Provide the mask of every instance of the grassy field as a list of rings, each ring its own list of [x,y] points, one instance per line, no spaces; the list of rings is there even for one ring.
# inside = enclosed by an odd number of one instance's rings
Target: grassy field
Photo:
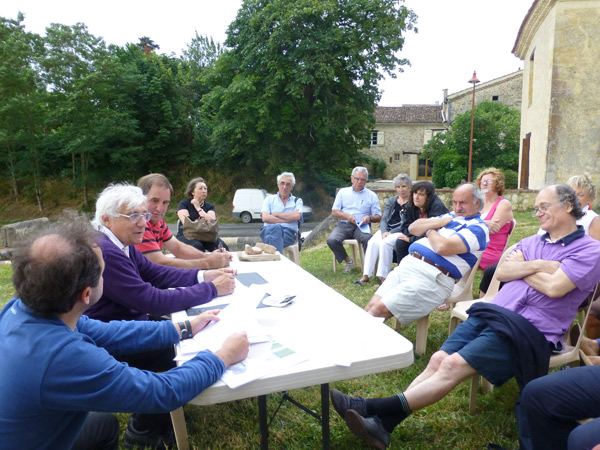
[[[480,393],[478,400],[479,412],[475,415],[468,414],[469,387],[468,382],[463,383],[437,404],[417,412],[403,422],[393,433],[390,449],[462,449],[485,449],[488,443],[493,442],[508,448],[518,448],[518,434],[514,416],[513,405],[518,393],[516,382],[512,380],[486,396]],[[207,407],[185,406],[190,444],[197,449],[259,449],[258,417],[256,400],[248,399]],[[432,312],[426,355],[415,358],[414,364],[406,369],[333,383],[332,386],[352,395],[371,396],[388,396],[403,391],[424,368],[432,353],[438,349],[447,337],[449,312]],[[274,449],[315,449],[321,447],[320,425],[313,419],[289,403],[284,403],[270,426],[269,446]],[[349,275],[339,271],[333,274],[331,251],[324,244],[316,248],[303,250],[300,255],[302,267],[358,305],[364,307],[379,285],[376,281],[362,287],[352,283],[360,277],[358,269]],[[367,447],[349,432],[341,419],[331,409],[331,449],[361,449]],[[536,233],[538,222],[527,214],[516,214],[517,227],[510,240],[512,244],[524,237]],[[319,387],[290,391],[293,397],[316,412],[320,410]],[[4,305],[12,295],[9,265],[0,265],[0,306]],[[273,413],[280,399],[280,395],[275,394],[268,397],[269,414]],[[415,329],[414,324],[403,329],[402,334],[414,343]],[[121,422],[125,427],[127,415],[120,415]],[[476,292],[479,284],[480,273],[473,286]],[[306,324],[308,333],[311,325]]]

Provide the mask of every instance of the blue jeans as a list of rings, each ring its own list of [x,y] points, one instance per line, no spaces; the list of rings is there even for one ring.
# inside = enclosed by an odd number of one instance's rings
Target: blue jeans
[[[519,435],[529,434],[531,438],[532,450],[590,450],[600,442],[600,366],[587,366],[562,370],[534,380],[527,384],[523,391],[521,401],[522,417],[519,421]],[[581,425],[577,421],[589,418],[596,419]]]
[[[296,231],[290,228],[282,226],[281,224],[269,224],[262,227],[260,234],[262,242],[276,247],[280,254],[283,254],[283,248],[292,245],[296,242]]]

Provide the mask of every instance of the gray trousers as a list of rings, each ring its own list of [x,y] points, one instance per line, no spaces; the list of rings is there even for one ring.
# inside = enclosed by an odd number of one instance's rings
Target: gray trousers
[[[365,233],[361,232],[357,225],[347,222],[338,222],[333,230],[327,240],[327,244],[333,252],[336,259],[339,263],[343,262],[348,255],[342,243],[346,239],[356,239],[363,247],[366,252],[368,242],[372,236],[370,233]]]

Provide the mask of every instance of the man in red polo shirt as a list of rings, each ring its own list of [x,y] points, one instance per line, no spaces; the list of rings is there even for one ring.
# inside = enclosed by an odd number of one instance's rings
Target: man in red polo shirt
[[[167,211],[173,192],[172,186],[166,177],[161,174],[148,174],[138,180],[138,185],[147,197],[147,207],[152,216],[147,223],[142,242],[134,246],[152,262],[163,265],[184,268],[216,269],[228,266],[232,256],[227,252],[215,252],[208,254],[180,241],[172,234],[167,225],[164,216]],[[162,251],[163,247],[176,257],[167,257]]]

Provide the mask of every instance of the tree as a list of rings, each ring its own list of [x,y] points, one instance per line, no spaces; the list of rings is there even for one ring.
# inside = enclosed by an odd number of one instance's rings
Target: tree
[[[485,101],[476,105],[474,113],[472,167],[473,175],[483,168],[494,167],[510,173],[518,170],[519,141],[520,125],[520,110],[492,101]],[[447,132],[436,134],[425,146],[422,156],[431,159],[434,165],[433,174],[433,183],[439,187],[454,187],[467,178],[471,120],[471,109],[457,117]]]
[[[276,173],[284,169],[293,171],[311,185],[311,176],[320,176],[327,173],[347,176],[348,168],[361,158],[358,151],[367,145],[367,136],[374,123],[374,108],[380,96],[378,83],[386,72],[393,77],[393,70],[409,62],[397,56],[404,43],[404,31],[413,30],[416,16],[396,0],[299,0],[292,2],[285,0],[245,0],[234,22],[230,25],[225,45],[231,49],[221,55],[207,77],[211,91],[204,99],[204,111],[213,117],[212,150],[217,161],[239,167],[261,167],[264,173]]]
[[[44,107],[45,89],[37,71],[35,56],[41,52],[40,39],[38,35],[25,32],[23,23],[24,17],[20,12],[16,20],[0,18],[0,146],[3,150],[0,157],[7,169],[15,198],[20,194],[19,181],[32,177],[34,181],[34,190],[39,210],[43,208],[41,185],[42,168],[44,163],[40,138],[42,134],[45,112]]]

